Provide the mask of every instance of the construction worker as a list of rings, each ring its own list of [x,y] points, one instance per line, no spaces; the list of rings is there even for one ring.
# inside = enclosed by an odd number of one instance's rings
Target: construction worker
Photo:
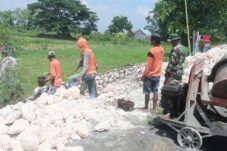
[[[81,51],[83,60],[82,58],[82,62],[83,67],[81,73],[73,75],[74,76],[69,77],[68,86],[69,87],[75,86],[77,80],[83,80],[87,83],[89,95],[90,97],[95,98],[97,97],[96,85],[95,78],[97,73],[96,70],[96,62],[94,57],[94,53],[93,52],[88,45],[88,43],[86,39],[82,37],[77,41],[77,46]]]
[[[182,39],[176,34],[171,34],[168,40],[172,46],[172,48],[169,59],[169,63],[166,69],[164,85],[169,85],[173,84],[177,85],[181,83],[184,70],[184,65],[186,54],[186,50],[184,46],[182,45],[180,41]],[[164,113],[166,118],[173,118],[177,116],[177,111],[181,109],[176,108],[180,105],[177,104],[182,104],[182,102],[178,102],[182,100],[180,99],[176,100],[172,100],[168,103],[170,103],[167,108],[165,104],[165,100],[161,100],[162,106],[163,107],[164,107]]]
[[[153,47],[150,49],[147,55],[147,60],[144,72],[142,78],[141,76],[141,81],[143,81],[143,91],[145,95],[145,106],[142,108],[140,108],[144,111],[148,110],[148,107],[150,99],[150,94],[153,93],[153,111],[155,112],[157,104],[158,98],[158,91],[160,80],[161,73],[163,61],[164,59],[164,49],[160,46],[161,40],[160,35],[158,34],[153,34],[151,37],[151,43]]]
[[[182,80],[183,72],[183,68],[185,60],[186,54],[186,50],[184,46],[182,45],[180,41],[181,39],[178,35],[174,33],[175,34],[171,34],[168,40],[172,46],[172,49],[169,58],[169,63],[166,69],[165,77],[165,81],[164,84],[166,84],[173,80],[176,80],[180,82]]]
[[[81,57],[79,62],[75,69],[74,68],[73,74],[75,74],[70,77],[69,78],[68,86],[69,88],[76,85],[76,80],[79,79],[80,74],[76,74],[75,73],[81,68],[83,67],[83,53],[81,53]],[[81,84],[80,92],[83,96],[84,95],[87,88],[87,86],[86,81],[83,80]]]
[[[60,61],[57,59],[54,51],[49,51],[48,54],[48,58],[50,62],[49,67],[49,71],[50,69],[49,74],[50,74],[48,78],[47,77],[46,81],[50,81],[50,85],[49,87],[48,94],[51,95],[55,94],[56,90],[56,89],[60,87],[62,82],[62,70]]]

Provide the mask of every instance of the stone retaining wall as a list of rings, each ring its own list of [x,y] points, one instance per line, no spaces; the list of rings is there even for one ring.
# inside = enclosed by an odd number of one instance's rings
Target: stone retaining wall
[[[136,79],[141,77],[144,68],[144,64],[136,64],[134,65],[129,66],[119,69],[115,69],[102,74],[99,74],[96,78],[97,88],[100,89],[104,88],[104,87],[110,83],[115,82],[115,81],[124,79],[129,78],[134,78]]]

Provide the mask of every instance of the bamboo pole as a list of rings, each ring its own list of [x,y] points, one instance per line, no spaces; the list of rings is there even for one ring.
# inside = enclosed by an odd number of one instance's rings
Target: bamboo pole
[[[187,0],[185,0],[185,6],[186,20],[187,30],[188,40],[189,54],[190,56],[191,54],[191,48],[190,35],[189,22],[188,15],[188,11]]]

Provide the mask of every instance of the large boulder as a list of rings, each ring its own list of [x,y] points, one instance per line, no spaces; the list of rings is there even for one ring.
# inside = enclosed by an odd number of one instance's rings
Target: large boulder
[[[20,133],[25,130],[25,129],[29,127],[29,125],[28,121],[27,121],[23,119],[18,119],[20,120],[16,120],[13,125],[9,128],[8,134],[11,135],[15,135]]]

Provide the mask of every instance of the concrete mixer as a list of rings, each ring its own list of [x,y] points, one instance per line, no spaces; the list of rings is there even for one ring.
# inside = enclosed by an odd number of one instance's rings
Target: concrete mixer
[[[227,76],[227,57],[225,57],[214,66],[209,77],[203,73],[204,60],[199,60],[195,62],[191,70],[190,79],[188,84],[187,95],[186,100],[184,100],[185,107],[182,113],[175,119],[169,119],[162,116],[159,117],[159,120],[163,123],[167,125],[177,132],[177,139],[180,146],[185,149],[198,149],[202,146],[203,142],[203,138],[215,136],[222,136],[227,137]],[[211,89],[209,89],[209,85],[213,85]]]

